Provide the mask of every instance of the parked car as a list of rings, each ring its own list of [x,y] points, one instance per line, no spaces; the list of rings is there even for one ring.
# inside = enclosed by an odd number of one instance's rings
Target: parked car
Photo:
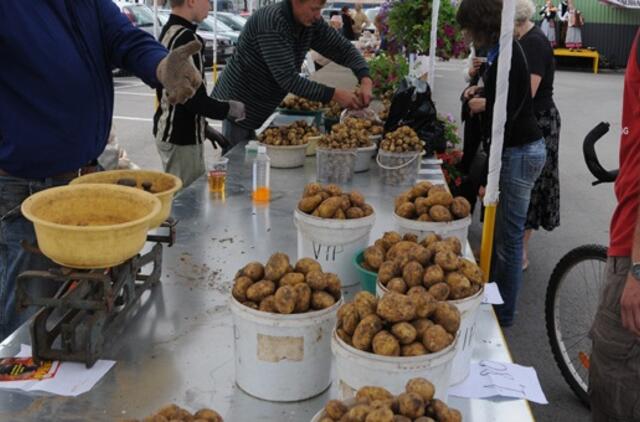
[[[217,11],[220,12],[229,12],[234,13],[237,11],[236,6],[232,0],[217,0]],[[210,0],[210,8],[212,11],[214,7],[213,5],[213,1],[215,0]]]
[[[115,3],[123,14],[131,21],[133,25],[153,35],[154,27],[154,13],[152,9],[143,4],[128,3],[121,1],[116,1]],[[159,33],[160,29],[162,26],[162,22],[158,19],[157,24]]]
[[[214,28],[216,29],[218,34],[230,39],[232,44],[236,45],[238,41],[240,35],[240,31],[236,31],[227,25],[219,18],[217,20],[217,28],[215,28],[216,20],[211,13],[208,18],[202,21],[198,26],[198,32],[205,32],[214,33]]]
[[[242,31],[248,19],[237,14],[226,12],[218,12],[217,14],[219,21],[221,21],[235,31]],[[210,14],[213,16],[213,13]]]

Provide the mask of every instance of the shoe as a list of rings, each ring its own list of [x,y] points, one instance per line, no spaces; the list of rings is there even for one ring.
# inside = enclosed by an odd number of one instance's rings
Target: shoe
[[[522,267],[522,271],[527,271],[527,270],[529,267],[529,260],[527,259],[523,261]]]

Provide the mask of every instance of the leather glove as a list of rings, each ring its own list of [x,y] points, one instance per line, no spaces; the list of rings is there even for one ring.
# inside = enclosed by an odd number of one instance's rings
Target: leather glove
[[[200,86],[202,82],[201,76],[199,72],[190,61],[191,56],[199,52],[202,46],[199,41],[194,40],[185,45],[172,50],[158,65],[156,73],[158,79],[167,92],[169,101],[172,105],[178,103],[182,104],[192,97]]]
[[[244,120],[246,116],[245,111],[245,107],[244,103],[238,101],[232,100],[228,100],[229,108],[228,117],[236,122]]]

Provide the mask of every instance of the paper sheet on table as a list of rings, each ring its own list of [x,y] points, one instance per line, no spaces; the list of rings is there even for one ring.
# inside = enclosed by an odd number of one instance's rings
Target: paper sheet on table
[[[96,383],[113,367],[116,361],[108,360],[98,360],[91,369],[87,369],[84,363],[68,362],[62,362],[54,378],[46,379],[39,381],[30,380],[28,381],[12,381],[0,382],[0,389],[7,390],[19,390],[29,392],[40,391],[65,396],[77,396],[91,390]],[[31,347],[26,345],[21,345],[20,351],[15,357],[27,357],[31,356]]]
[[[496,305],[500,305],[504,303],[500,293],[497,285],[494,281],[490,283],[485,284],[485,288],[484,297],[482,303]]]
[[[535,369],[511,363],[490,361],[481,361],[471,364],[470,374],[466,380],[459,384],[449,388],[448,394],[464,398],[485,398],[498,396],[511,398],[526,399],[541,404],[549,404],[541,388]]]

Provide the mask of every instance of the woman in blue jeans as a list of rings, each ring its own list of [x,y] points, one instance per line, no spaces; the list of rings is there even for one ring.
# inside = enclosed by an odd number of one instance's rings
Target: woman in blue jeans
[[[522,260],[525,225],[532,189],[546,161],[546,152],[543,136],[536,122],[531,94],[530,75],[524,51],[517,41],[513,41],[505,131],[500,180],[500,193],[497,211],[491,279],[497,282],[505,304],[496,307],[498,318],[502,326],[512,326],[514,318],[517,297],[522,281]],[[501,20],[502,0],[463,0],[459,7],[456,18],[462,28],[477,47],[488,49],[487,66],[482,78],[484,87],[472,86],[465,91],[464,96],[472,113],[486,112],[483,121],[483,137],[490,143],[496,88],[497,70],[499,58],[499,39]]]

